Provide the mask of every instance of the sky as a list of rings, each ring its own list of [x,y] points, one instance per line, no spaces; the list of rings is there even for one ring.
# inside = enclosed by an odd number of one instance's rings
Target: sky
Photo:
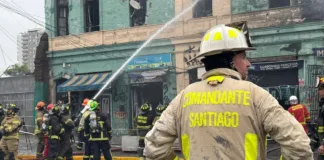
[[[2,7],[1,3],[8,5],[12,7],[17,7],[18,6],[24,11],[28,13],[33,17],[38,19],[44,23],[45,21],[44,0],[0,0],[0,28],[2,28],[10,34],[11,39],[7,37],[7,35],[0,29],[0,45],[4,52],[8,56],[4,59],[1,53],[1,48],[0,51],[0,74],[10,65],[17,63],[17,37],[19,33],[27,32],[29,28],[30,29],[39,28],[43,28],[43,27],[17,14]],[[15,43],[10,40],[13,39]]]

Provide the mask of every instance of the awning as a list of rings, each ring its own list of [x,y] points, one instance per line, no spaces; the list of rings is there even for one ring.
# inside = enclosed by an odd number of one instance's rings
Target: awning
[[[57,87],[57,92],[79,91],[83,91],[98,90],[102,87],[109,78],[111,75],[111,73],[100,73],[96,74],[90,74],[80,75],[76,75],[62,84]]]

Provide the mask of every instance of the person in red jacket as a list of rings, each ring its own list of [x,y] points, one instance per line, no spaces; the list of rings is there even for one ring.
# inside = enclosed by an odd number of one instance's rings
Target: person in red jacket
[[[298,104],[298,98],[295,96],[291,96],[289,99],[290,104],[291,106],[288,110],[296,119],[304,128],[305,131],[308,135],[308,129],[307,124],[310,123],[310,115],[307,109],[304,105],[300,104]]]

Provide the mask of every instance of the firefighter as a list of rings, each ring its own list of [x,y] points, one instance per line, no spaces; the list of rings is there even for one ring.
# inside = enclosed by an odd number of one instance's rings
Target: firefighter
[[[72,145],[70,139],[72,136],[72,131],[75,126],[74,127],[74,123],[72,120],[70,116],[70,112],[71,106],[70,108],[69,104],[62,104],[60,108],[60,115],[61,123],[64,128],[64,132],[65,131],[62,137],[60,143],[61,147],[58,155],[57,160],[63,160],[64,157],[66,157],[66,160],[73,160],[73,156]]]
[[[246,80],[248,74],[248,70],[251,65],[246,56],[246,51],[255,49],[251,46],[247,24],[244,22],[239,22],[228,25],[218,25],[207,31],[201,42],[200,52],[194,59],[201,58],[207,72],[203,75],[202,81],[197,82],[188,86],[175,97],[161,116],[154,126],[145,137],[145,146],[144,155],[149,159],[172,159],[177,157],[171,148],[176,138],[179,138],[183,154],[186,159],[229,159],[233,160],[246,159],[266,159],[266,137],[267,133],[277,142],[281,145],[282,156],[287,159],[294,159],[313,160],[313,155],[309,145],[310,141],[303,128],[294,117],[287,112],[270,93],[258,86]]]
[[[1,140],[1,147],[5,154],[4,159],[5,160],[9,160],[9,155],[12,154],[14,155],[14,159],[17,160],[18,160],[18,155],[19,135],[19,130],[21,126],[22,122],[19,116],[17,114],[16,116],[17,106],[14,104],[10,104],[7,109],[6,116],[1,123],[0,131],[3,135],[2,139]]]
[[[111,127],[108,116],[107,114],[100,111],[99,104],[95,101],[91,101],[89,105],[89,110],[91,111],[87,117],[86,116],[84,125],[85,129],[85,135],[90,135],[85,137],[90,142],[91,148],[91,152],[93,155],[93,159],[96,160],[100,160],[100,154],[101,156],[100,150],[101,150],[104,156],[105,160],[112,160],[112,157],[110,149],[111,147],[108,141],[112,138],[111,133],[112,135]]]
[[[94,157],[91,154],[91,150],[90,145],[88,141],[89,140],[85,138],[84,131],[84,122],[85,118],[89,115],[90,111],[85,107],[90,103],[88,102],[92,102],[87,98],[83,100],[82,106],[83,106],[85,110],[86,108],[85,112],[81,115],[81,120],[80,118],[78,129],[77,129],[79,141],[80,141],[77,145],[77,149],[80,150],[82,149],[83,141],[85,144],[85,146],[83,158],[84,160],[88,160]]]
[[[46,159],[48,157],[49,147],[49,141],[48,143],[49,139],[48,138],[49,130],[48,125],[49,127],[49,114],[48,112],[51,111],[51,110],[54,106],[54,104],[49,104],[46,109],[47,111],[47,113],[44,114],[43,119],[42,130],[44,133],[44,144],[45,148],[44,146],[43,158]]]
[[[317,130],[318,132],[319,145],[320,145],[318,149],[318,160],[324,160],[324,77],[320,77],[317,85],[318,89],[318,93],[320,98],[319,105],[318,126],[317,124],[318,128]]]
[[[308,135],[308,126],[310,126],[310,115],[306,107],[307,106],[301,105],[303,104],[298,104],[298,99],[297,97],[293,95],[294,96],[290,96],[289,101],[291,106],[288,110],[296,119],[304,128],[305,131]]]
[[[61,147],[60,144],[60,140],[62,136],[63,134],[64,136],[64,128],[62,127],[60,122],[61,122],[59,114],[60,113],[60,109],[58,105],[54,105],[52,109],[49,112],[50,116],[48,124],[49,128],[49,151],[48,155],[47,160],[56,160]]]
[[[36,159],[40,160],[43,159],[43,153],[45,145],[44,142],[44,132],[41,131],[41,129],[43,121],[43,117],[45,113],[45,105],[44,101],[39,101],[36,106],[35,111],[36,109],[35,129],[34,133],[37,137],[38,142],[37,145],[36,155]]]
[[[0,125],[2,121],[5,117],[5,111],[2,105],[0,103]],[[1,148],[1,145],[0,148],[0,160],[3,160],[4,154],[4,153]],[[2,138],[2,134],[0,131],[0,141]]]
[[[154,120],[150,113],[149,112],[151,107],[146,103],[144,103],[141,107],[141,113],[137,116],[136,120],[138,133],[139,137],[139,143],[138,154],[141,159],[144,159],[143,152],[145,145],[144,141],[145,137],[145,136],[152,127],[153,120]]]
[[[155,123],[160,117],[162,113],[166,108],[166,106],[161,104],[159,104],[156,109],[156,115],[154,119],[152,124],[154,125]]]

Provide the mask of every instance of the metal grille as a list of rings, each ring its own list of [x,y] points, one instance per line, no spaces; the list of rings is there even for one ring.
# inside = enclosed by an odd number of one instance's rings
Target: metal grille
[[[317,92],[316,83],[316,77],[319,76],[323,76],[324,74],[324,65],[308,65],[307,68],[308,77],[306,82],[306,86],[303,88],[301,88],[301,93],[306,94],[306,96],[310,105],[310,112],[312,119],[316,117],[317,117],[318,113],[319,103],[318,105],[319,97],[319,96]]]

